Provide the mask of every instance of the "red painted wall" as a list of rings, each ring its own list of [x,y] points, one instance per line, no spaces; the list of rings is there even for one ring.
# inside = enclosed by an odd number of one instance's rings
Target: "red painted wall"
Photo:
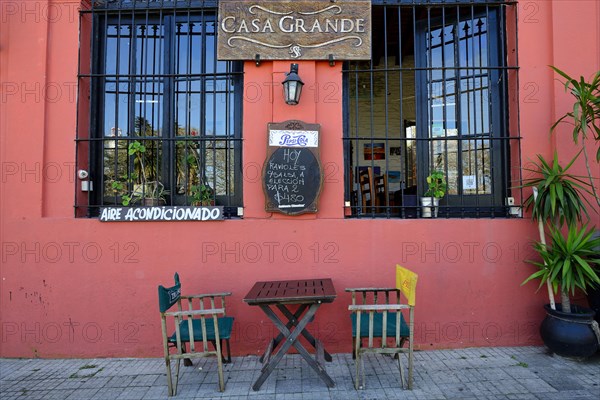
[[[260,353],[274,329],[261,312],[241,301],[256,280],[332,277],[338,293],[335,303],[322,306],[312,327],[332,352],[350,352],[351,346],[345,287],[394,284],[394,264],[401,263],[419,273],[416,318],[416,340],[418,349],[539,344],[537,331],[546,295],[535,293],[535,285],[519,286],[532,269],[522,261],[532,255],[528,245],[538,232],[529,219],[433,220],[344,220],[343,185],[341,63],[331,68],[327,62],[300,62],[300,74],[306,83],[301,104],[293,108],[282,103],[280,84],[290,62],[263,62],[258,68],[251,61],[245,64],[244,129],[244,219],[210,223],[108,223],[73,217],[78,31],[77,2],[51,1],[5,1],[0,4],[0,116],[1,192],[0,357],[25,357],[158,356],[162,353],[156,293],[157,284],[171,284],[174,271],[180,272],[184,292],[233,291],[228,311],[237,318],[232,348],[236,355]],[[520,124],[524,165],[539,152],[548,156],[553,148],[547,136],[551,122],[568,108],[569,100],[547,66],[551,63],[579,76],[600,69],[600,4],[594,0],[569,1],[522,1],[519,6]],[[265,212],[260,173],[266,154],[266,124],[294,118],[321,124],[321,156],[326,176],[318,214],[290,217]],[[573,155],[569,134],[555,138],[563,159]]]

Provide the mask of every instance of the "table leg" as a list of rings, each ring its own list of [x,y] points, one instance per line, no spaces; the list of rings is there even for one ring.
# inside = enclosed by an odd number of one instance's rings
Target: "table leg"
[[[290,324],[292,321],[294,326],[295,326],[298,319],[301,314],[302,313],[298,314],[299,309],[296,313],[292,314],[284,305],[277,305],[278,309],[291,321],[286,324],[289,330]],[[316,340],[312,334],[305,329],[302,332],[302,334],[312,346],[316,350],[317,346],[316,345]],[[326,361],[331,362],[333,357],[323,348],[324,353],[324,357]],[[278,338],[283,335],[279,334]]]
[[[289,329],[297,324],[298,319],[309,306],[306,304],[301,304],[293,315],[288,309],[283,306],[278,306],[278,308],[281,307],[280,310],[282,309],[286,311],[282,311],[288,319],[286,326]],[[273,338],[273,342],[271,350],[273,353],[278,345],[285,336],[280,332],[274,340]],[[262,363],[266,355],[267,349],[264,354],[260,357],[259,361]],[[311,345],[312,343],[314,348],[314,345],[312,341]]]
[[[297,339],[304,330],[308,323],[315,314],[320,304],[316,303],[310,306],[308,312],[299,320],[295,330],[292,332],[267,305],[261,305],[260,307],[276,326],[287,340],[272,359],[268,361],[259,377],[252,387],[256,392],[272,372],[281,360],[284,354],[286,354],[292,345],[297,349],[300,354],[315,371],[328,387],[334,387],[335,383],[320,364],[316,362],[308,352]]]
[[[268,305],[260,305],[260,307],[287,339],[279,350],[266,364],[262,369],[262,373],[261,374],[252,387],[256,392],[272,372],[280,361],[285,353],[287,352],[299,335],[301,331],[309,321],[306,318],[300,321],[299,326],[301,327],[300,331],[298,328],[290,334],[289,330],[281,321],[274,312],[270,309]],[[310,310],[307,314],[315,315],[316,309]]]

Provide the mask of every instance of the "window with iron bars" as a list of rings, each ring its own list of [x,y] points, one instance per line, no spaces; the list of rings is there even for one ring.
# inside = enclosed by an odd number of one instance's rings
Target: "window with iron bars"
[[[372,60],[346,63],[344,69],[344,107],[345,199],[352,207],[351,217],[418,218],[422,217],[461,218],[510,217],[514,212],[508,199],[512,195],[511,182],[520,182],[520,159],[517,102],[516,3],[503,1],[461,1],[455,0],[435,1],[400,0],[395,1],[372,1]]]
[[[77,189],[76,216],[97,216],[101,206],[179,205],[223,205],[225,217],[235,216],[242,205],[241,151],[242,65],[238,62],[217,61],[216,53],[216,2],[199,1],[97,0],[81,11],[81,40],[79,80],[80,100],[78,117],[77,168],[89,170],[91,183],[84,197]]]

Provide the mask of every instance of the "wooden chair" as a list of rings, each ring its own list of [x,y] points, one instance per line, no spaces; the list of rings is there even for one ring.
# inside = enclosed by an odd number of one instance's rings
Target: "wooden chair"
[[[352,304],[348,307],[351,312],[352,332],[354,344],[353,356],[355,357],[355,389],[362,389],[365,385],[363,356],[367,353],[396,355],[400,372],[401,386],[405,386],[404,370],[402,364],[401,354],[408,353],[408,377],[406,386],[411,390],[413,385],[413,352],[415,290],[418,276],[407,269],[396,266],[396,288],[350,288],[345,290],[352,294]],[[402,303],[400,293],[404,295],[407,304]],[[403,346],[408,342],[408,347]]]
[[[229,344],[234,318],[225,315],[225,297],[232,293],[197,294],[197,295],[182,296],[179,275],[175,273],[175,286],[168,288],[158,286],[159,307],[160,311],[164,352],[167,373],[168,395],[172,396],[176,395],[179,375],[180,361],[185,358],[184,365],[188,366],[192,365],[190,358],[217,356],[217,365],[219,385],[219,390],[224,392],[225,386],[223,374],[222,341],[226,341],[228,362],[231,362],[230,344]],[[174,386],[172,381],[171,360],[177,360]],[[168,327],[175,330],[170,336],[167,331]],[[208,345],[209,341],[213,346],[215,351],[210,351]],[[178,309],[172,311],[168,311],[176,304]],[[186,343],[189,343],[189,349],[186,349]],[[170,351],[175,348],[175,352]]]
[[[362,212],[367,212],[374,207],[375,203],[374,199],[375,199],[374,193],[373,174],[371,167],[367,167],[359,170],[358,177],[360,199],[362,207]]]

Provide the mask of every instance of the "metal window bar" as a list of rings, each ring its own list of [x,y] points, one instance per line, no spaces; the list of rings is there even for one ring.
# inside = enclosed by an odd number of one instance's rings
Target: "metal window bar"
[[[83,4],[80,13],[80,36],[86,39],[89,31],[89,43],[81,42],[82,47],[89,49],[90,68],[83,58],[88,53],[80,49],[79,70],[79,98],[76,146],[77,167],[89,170],[94,184],[94,192],[81,193],[78,185],[75,196],[75,216],[97,216],[100,206],[119,205],[123,198],[112,183],[123,177],[121,190],[132,193],[137,189],[141,167],[135,156],[127,154],[130,143],[138,141],[147,147],[144,158],[149,175],[147,179],[163,183],[168,192],[169,204],[183,205],[191,203],[190,188],[194,181],[190,165],[178,166],[195,153],[201,175],[213,187],[213,200],[225,206],[225,216],[235,216],[241,203],[241,63],[216,61],[216,1],[177,0],[93,0]],[[149,188],[142,184],[139,193],[142,197]],[[198,58],[202,61],[199,68],[194,64]],[[181,131],[173,124],[183,124]],[[89,86],[89,99],[84,91]],[[207,36],[212,43],[207,46]],[[90,111],[83,111],[86,104]]]
[[[383,26],[383,32],[373,31],[373,56],[369,62],[347,62],[343,70],[345,91],[344,108],[347,116],[344,130],[345,172],[345,200],[351,203],[351,217],[412,218],[421,216],[420,206],[407,200],[426,191],[425,178],[438,162],[448,181],[449,189],[439,210],[442,217],[479,218],[509,217],[513,215],[504,200],[509,196],[521,197],[513,179],[520,180],[520,139],[518,132],[518,107],[514,104],[518,89],[512,81],[517,78],[518,59],[509,57],[507,41],[517,44],[515,1],[466,1],[442,0],[435,2],[398,0],[381,2],[373,1],[373,26]],[[384,175],[393,168],[400,168],[403,181],[381,206],[364,209],[360,200],[359,170],[362,166],[381,170]],[[402,153],[399,163],[386,156],[382,161],[364,155],[367,148],[373,149],[379,142],[383,145],[387,154],[392,143],[400,143]],[[440,123],[441,135],[433,135],[433,120],[438,115],[442,116]],[[411,120],[415,121],[417,137],[407,135]],[[396,65],[390,65],[389,54],[398,54]],[[515,18],[510,30],[506,30],[507,18]],[[442,36],[434,43],[431,36],[434,31]],[[410,153],[414,142],[417,148],[415,160]],[[400,102],[392,103],[391,94],[400,96]],[[413,180],[417,182],[416,188],[404,186]],[[434,102],[441,102],[440,111],[434,110]],[[407,100],[412,94],[418,99],[412,104]],[[415,60],[413,64],[403,61],[411,57]],[[439,60],[432,62],[435,51]]]

